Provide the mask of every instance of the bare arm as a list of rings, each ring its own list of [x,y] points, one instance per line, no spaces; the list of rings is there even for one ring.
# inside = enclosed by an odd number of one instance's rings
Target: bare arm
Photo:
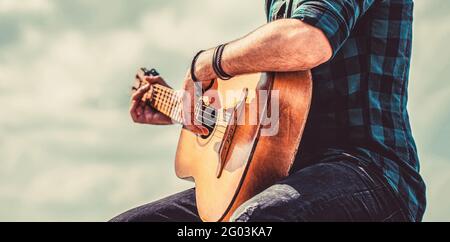
[[[272,71],[281,72],[303,70],[311,69],[329,60],[332,55],[332,50],[328,40],[321,30],[295,19],[287,19],[285,20],[279,20],[265,25],[246,36],[231,43],[226,47],[222,57],[222,67],[228,74],[237,75],[258,72]],[[159,124],[170,124],[169,120],[153,110],[145,107],[144,103],[140,102],[141,95],[148,91],[149,86],[141,88],[133,97],[130,112],[133,119],[136,123]],[[196,75],[199,80],[203,81],[204,86],[209,85],[211,80],[217,77],[212,68],[212,60],[214,49],[204,52],[199,58],[196,65]],[[188,71],[182,88],[188,93],[190,98],[194,98],[193,83],[189,71]],[[184,123],[187,128],[196,133],[207,133],[204,127],[195,125],[190,122]],[[187,117],[195,112],[193,105],[189,108],[183,108],[183,116]],[[161,79],[149,77],[144,77],[138,72],[137,78],[146,78],[149,83],[160,81],[164,81]],[[191,100],[191,104],[195,102]]]
[[[230,43],[225,49],[222,59],[222,67],[229,75],[237,75],[258,72],[272,71],[279,72],[306,70],[311,69],[329,60],[332,55],[332,49],[328,40],[322,31],[297,19],[283,19],[265,25],[246,36]],[[209,80],[216,78],[211,63],[212,62],[213,50],[211,49],[201,55],[198,60],[196,67],[196,74],[199,80],[209,83]]]

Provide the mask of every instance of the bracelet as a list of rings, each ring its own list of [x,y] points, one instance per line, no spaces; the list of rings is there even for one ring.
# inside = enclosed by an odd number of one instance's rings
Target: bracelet
[[[224,80],[228,80],[234,77],[226,73],[223,69],[221,64],[223,52],[227,44],[223,44],[221,45],[220,45],[215,48],[212,62],[212,66],[215,73],[220,79]]]
[[[195,66],[198,59],[201,53],[202,54],[206,50],[202,50],[198,52],[194,57],[191,64],[190,75],[191,73],[191,79],[195,82],[197,83],[200,82],[196,76],[195,73]]]

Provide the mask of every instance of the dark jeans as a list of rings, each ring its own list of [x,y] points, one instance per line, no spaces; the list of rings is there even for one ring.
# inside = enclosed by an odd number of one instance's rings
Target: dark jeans
[[[284,180],[270,187],[243,204],[232,216],[232,221],[359,221],[408,221],[406,214],[402,205],[386,182],[373,174],[369,174],[367,169],[351,161],[341,157],[330,162],[315,164],[297,171]],[[128,211],[112,219],[113,222],[167,221],[200,221],[197,213],[194,188]]]

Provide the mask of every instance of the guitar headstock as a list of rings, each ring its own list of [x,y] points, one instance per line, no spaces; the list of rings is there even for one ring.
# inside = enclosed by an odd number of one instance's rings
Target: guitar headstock
[[[140,80],[140,79],[136,77],[135,80],[134,84],[131,89],[133,94],[141,87],[147,84],[148,84],[148,82],[144,80]],[[149,92],[148,92],[143,95],[141,100],[147,104],[145,105],[151,106],[152,87],[151,87]],[[141,69],[144,73],[144,76],[159,76],[159,73],[154,69],[149,70],[145,68],[141,68]]]

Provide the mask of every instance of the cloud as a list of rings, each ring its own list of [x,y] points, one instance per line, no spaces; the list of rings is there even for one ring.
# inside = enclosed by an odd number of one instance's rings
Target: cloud
[[[446,13],[450,7],[449,1],[415,1],[414,35],[413,42],[413,58],[409,90],[409,105],[410,117],[418,148],[421,161],[421,173],[427,186],[427,196],[428,202],[425,221],[449,221],[450,217],[448,206],[450,197],[447,191],[450,184],[449,176],[450,168],[450,153],[448,149],[450,130],[449,124],[450,120],[450,84],[447,80],[450,76],[449,66],[450,62],[448,58],[450,54],[446,41],[450,36],[450,28],[447,24],[450,18]]]
[[[427,210],[424,217],[424,221],[449,221],[450,215],[449,205],[450,203],[450,196],[448,196],[448,188],[450,185],[450,176],[448,175],[450,170],[450,161],[448,157],[443,157],[432,154],[427,154],[423,157],[427,158],[422,160],[422,175],[425,177],[427,185]]]
[[[8,199],[21,202],[24,206],[21,211],[16,211],[14,220],[30,219],[35,220],[77,220],[84,216],[88,215],[87,220],[92,221],[104,221],[128,208],[146,203],[151,199],[168,195],[170,190],[179,190],[193,187],[191,183],[176,181],[161,171],[165,168],[148,163],[143,163],[134,166],[109,164],[97,164],[93,160],[92,163],[78,165],[75,170],[72,164],[57,165],[34,175],[33,179],[26,186],[18,186],[13,183],[6,184],[0,187],[3,201]],[[162,185],[165,189],[154,189],[156,181]],[[2,219],[12,211],[2,210]],[[45,217],[36,217],[29,215],[47,214]],[[95,204],[96,208],[89,204]],[[64,210],[69,208],[74,210]]]
[[[218,29],[213,28],[224,23],[223,13],[212,4],[206,4],[204,10],[218,17],[213,21],[204,21],[204,16],[199,16],[191,9],[185,13],[179,13],[178,7],[169,7],[139,9],[137,16],[128,11],[137,7],[123,8],[123,2],[111,1],[111,13],[105,15],[102,4],[94,4],[89,1],[73,3],[69,1],[41,2],[50,6],[47,10],[18,5],[10,5],[9,9],[23,13],[20,18],[12,18],[9,26],[17,36],[6,45],[0,41],[0,102],[4,104],[0,121],[0,158],[2,166],[0,173],[0,219],[8,220],[105,220],[124,210],[191,186],[175,177],[173,170],[173,161],[179,128],[140,126],[131,124],[127,110],[131,78],[137,67],[151,63],[159,65],[160,70],[175,87],[179,85],[192,53],[197,48],[214,45],[227,36],[237,35],[250,27],[243,25],[238,28]],[[85,15],[94,26],[101,26],[105,28],[94,28],[70,13],[80,14],[85,11],[99,13],[98,19],[93,15]],[[116,23],[124,16],[130,16],[126,26]],[[33,14],[45,10],[48,14],[37,19]],[[110,19],[111,24],[96,22],[100,18]],[[247,24],[256,26],[259,21],[256,17]],[[68,16],[61,16],[60,12],[66,12]],[[192,36],[192,30],[196,30],[197,34]],[[169,5],[178,5],[172,1]],[[194,4],[198,7],[201,1]]]
[[[173,161],[179,128],[132,125],[127,114],[130,78],[139,66],[155,66],[174,87],[178,87],[194,52],[241,36],[256,28],[264,22],[263,7],[260,0],[197,1],[140,1],[126,2],[117,0],[101,1],[0,0],[0,23],[5,35],[0,36],[0,102],[2,106],[0,123],[0,220],[105,220],[124,210],[191,186],[177,179],[173,173]],[[450,218],[444,211],[450,198],[445,190],[450,183],[447,177],[450,162],[447,149],[434,143],[448,144],[449,130],[440,128],[450,121],[448,106],[450,93],[448,62],[449,51],[446,42],[450,35],[448,24],[447,7],[439,7],[442,1],[416,1],[414,52],[410,86],[410,113],[422,160],[422,170],[428,185],[429,205],[426,220],[442,220]],[[429,15],[436,10],[443,13]]]
[[[0,13],[4,14],[5,13],[10,13],[8,14],[17,13],[47,13],[52,10],[53,10],[53,6],[52,3],[48,0],[23,0],[19,1],[13,0],[0,0]]]

